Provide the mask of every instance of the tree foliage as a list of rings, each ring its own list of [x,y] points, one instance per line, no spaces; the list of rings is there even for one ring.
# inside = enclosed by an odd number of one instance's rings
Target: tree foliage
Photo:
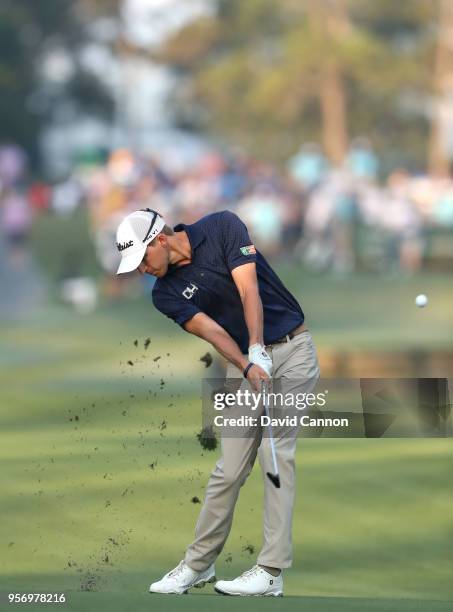
[[[345,127],[348,137],[367,134],[383,153],[396,147],[402,158],[420,165],[424,156],[423,141],[427,135],[428,123],[420,103],[430,93],[430,77],[435,35],[436,3],[420,0],[365,2],[358,0],[220,0],[216,17],[193,23],[180,31],[166,43],[161,56],[190,77],[191,87],[186,89],[185,105],[202,107],[205,114],[196,113],[196,125],[217,131],[221,130],[226,137],[240,143],[252,153],[263,155],[275,160],[284,159],[305,139],[326,140],[326,113],[331,113],[330,130],[335,130],[336,121],[333,114],[340,101],[331,100],[330,111],[327,91],[344,98]],[[325,86],[328,78],[336,83],[334,88]]]
[[[63,98],[70,100],[82,109],[97,113],[108,114],[112,106],[109,94],[97,79],[77,62],[77,52],[87,39],[86,19],[94,16],[91,3],[81,0],[2,0],[0,5],[0,116],[2,140],[15,142],[25,147],[33,162],[37,161],[37,145],[40,129],[50,120],[55,103]],[[51,47],[61,47],[74,61],[74,71],[68,82],[57,86],[46,86],[40,71],[42,58]],[[102,0],[97,4],[96,15],[103,9],[111,13],[118,4],[117,0]]]

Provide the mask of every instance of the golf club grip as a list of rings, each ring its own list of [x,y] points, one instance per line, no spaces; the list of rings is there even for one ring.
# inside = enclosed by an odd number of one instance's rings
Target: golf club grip
[[[271,451],[273,466],[275,473],[275,477],[279,484],[279,472],[277,460],[276,456],[275,445],[273,434],[272,426],[270,422],[270,416],[269,409],[267,404],[265,391],[266,387],[266,381],[263,380],[261,383],[261,391],[264,411],[269,420],[268,428],[269,434],[269,439]],[[271,478],[272,481],[278,489],[280,485],[277,486],[276,482]]]

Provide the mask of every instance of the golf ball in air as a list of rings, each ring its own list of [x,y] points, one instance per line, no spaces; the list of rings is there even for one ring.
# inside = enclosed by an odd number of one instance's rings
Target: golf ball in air
[[[428,302],[428,299],[426,295],[424,294],[419,294],[415,299],[415,303],[417,307],[422,308],[426,306]]]

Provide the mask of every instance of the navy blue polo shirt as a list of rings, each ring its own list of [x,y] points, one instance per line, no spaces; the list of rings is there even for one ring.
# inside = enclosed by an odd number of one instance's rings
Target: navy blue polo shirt
[[[304,322],[304,314],[298,302],[286,288],[260,252],[255,249],[246,227],[237,215],[227,210],[210,214],[191,225],[179,224],[174,227],[175,232],[185,230],[192,248],[192,260],[190,264],[170,267],[165,276],[157,279],[151,295],[156,308],[182,326],[198,312],[203,312],[224,328],[237,343],[243,353],[248,353],[249,339],[241,299],[231,274],[232,269],[247,263],[255,262],[260,296],[262,302],[264,319],[263,323],[264,343],[269,344],[285,335]]]

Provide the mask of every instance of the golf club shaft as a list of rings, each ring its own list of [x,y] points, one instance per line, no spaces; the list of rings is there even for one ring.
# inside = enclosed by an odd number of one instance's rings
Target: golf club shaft
[[[263,380],[261,384],[261,390],[263,401],[264,410],[269,422],[268,427],[271,450],[273,465],[275,474],[279,476],[279,473],[276,455],[275,446],[273,435],[272,426],[270,420],[270,415],[265,395],[266,381]]]

